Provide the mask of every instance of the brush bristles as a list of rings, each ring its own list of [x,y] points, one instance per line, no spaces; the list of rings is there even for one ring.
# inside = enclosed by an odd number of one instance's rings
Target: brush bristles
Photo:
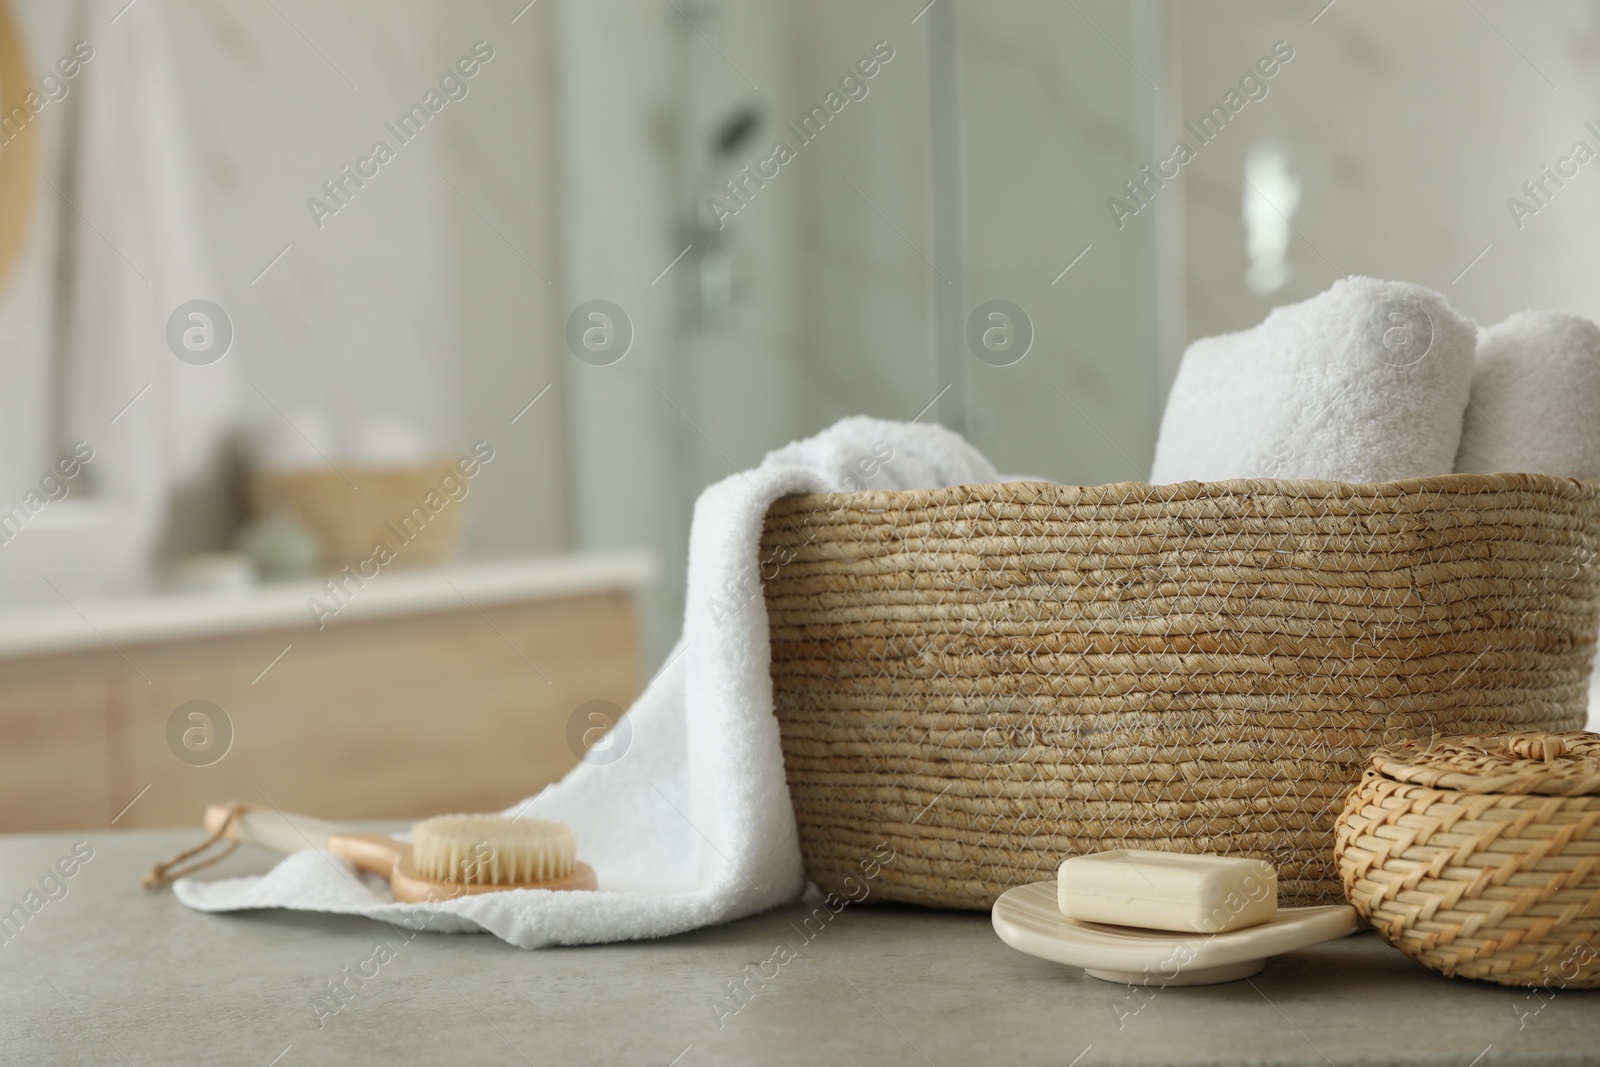
[[[568,878],[573,874],[575,861],[575,837],[570,828],[560,823],[529,819],[512,820],[498,815],[444,815],[426,820],[413,827],[413,861],[418,875],[432,881],[495,885],[532,885]]]

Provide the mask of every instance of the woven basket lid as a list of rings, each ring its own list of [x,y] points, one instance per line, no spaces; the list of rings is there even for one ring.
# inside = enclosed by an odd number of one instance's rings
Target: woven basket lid
[[[1556,733],[1509,733],[1461,736],[1397,744],[1378,750],[1372,758],[1372,768],[1391,780],[1466,793],[1565,796],[1600,795],[1600,734],[1583,732]]]

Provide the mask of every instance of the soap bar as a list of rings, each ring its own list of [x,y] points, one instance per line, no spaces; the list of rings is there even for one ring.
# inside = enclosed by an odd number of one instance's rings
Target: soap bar
[[[1072,920],[1181,932],[1220,933],[1266,923],[1274,917],[1277,909],[1277,879],[1275,866],[1259,859],[1139,850],[1116,850],[1069,858],[1060,865],[1058,877],[1058,904],[1063,914]]]

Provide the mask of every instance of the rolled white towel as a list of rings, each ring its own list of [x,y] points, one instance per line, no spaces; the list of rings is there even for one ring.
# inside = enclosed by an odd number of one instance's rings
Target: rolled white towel
[[[1152,483],[1253,477],[1308,478],[1364,483],[1452,472],[1472,379],[1476,328],[1433,291],[1408,283],[1350,276],[1310,300],[1276,309],[1254,329],[1195,341],[1184,356],[1166,406],[1151,475]]]
[[[1579,316],[1553,311],[1523,311],[1479,333],[1470,404],[1466,412],[1454,470],[1461,472],[1538,472],[1584,479],[1600,479],[1600,326]]]
[[[1455,469],[1459,472],[1536,472],[1586,479],[1600,478],[1600,326],[1579,316],[1553,311],[1524,311],[1480,332],[1469,408],[1466,413]],[[1600,668],[1592,671],[1588,730],[1600,731]]]

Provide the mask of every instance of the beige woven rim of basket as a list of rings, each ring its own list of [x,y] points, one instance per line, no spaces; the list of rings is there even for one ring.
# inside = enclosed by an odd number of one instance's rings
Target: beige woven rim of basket
[[[869,899],[984,909],[1005,889],[1049,877],[1065,856],[1124,846],[1254,856],[1277,864],[1283,904],[1316,904],[1344,899],[1333,859],[1333,821],[1370,752],[1386,743],[1436,735],[1581,726],[1595,635],[1600,485],[1538,475],[1458,475],[1369,485],[1263,480],[1083,488],[1031,483],[788,497],[769,509],[762,549],[775,710],[806,869],[821,888],[837,891],[883,854]]]
[[[1600,986],[1600,734],[1572,733],[1449,738],[1431,746],[1421,741],[1380,750],[1349,799],[1336,825],[1336,855],[1345,890],[1359,914],[1401,952],[1446,975],[1482,979],[1509,985],[1590,988]]]

